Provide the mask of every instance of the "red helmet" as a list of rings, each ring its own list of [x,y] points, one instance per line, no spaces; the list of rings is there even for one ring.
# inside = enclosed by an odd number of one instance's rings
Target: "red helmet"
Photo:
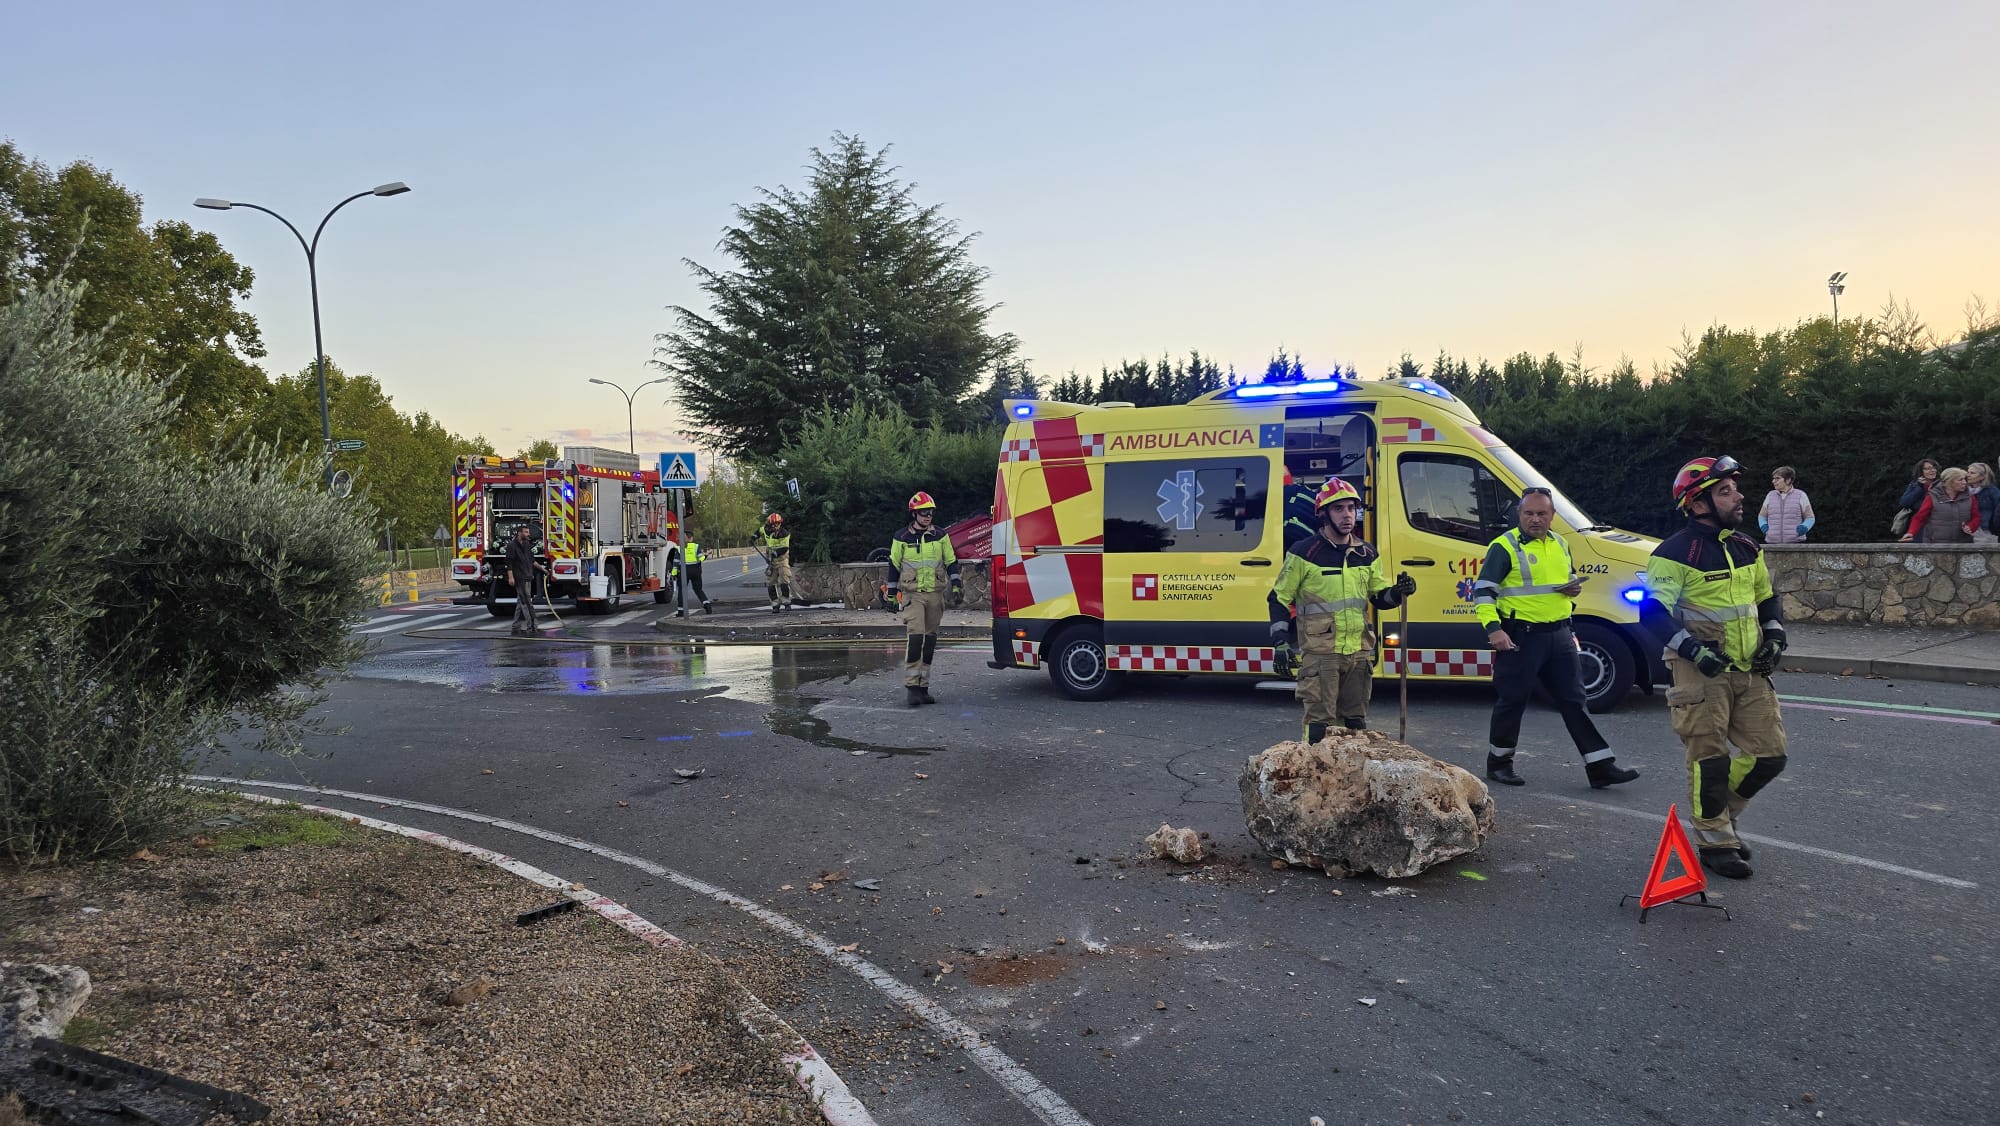
[[[1340,500],[1352,500],[1359,508],[1360,502],[1359,494],[1351,484],[1343,479],[1336,477],[1328,480],[1317,493],[1314,500],[1314,507],[1316,512]]]
[[[1744,474],[1741,467],[1731,456],[1697,458],[1684,465],[1676,476],[1673,488],[1673,497],[1678,510],[1687,511],[1694,499],[1713,486],[1726,479],[1738,479]]]
[[[930,509],[935,509],[936,505],[934,500],[927,492],[919,491],[909,498],[908,507],[912,512]]]
[[[783,524],[783,518],[779,513],[773,512],[767,518],[767,523],[773,525]]]

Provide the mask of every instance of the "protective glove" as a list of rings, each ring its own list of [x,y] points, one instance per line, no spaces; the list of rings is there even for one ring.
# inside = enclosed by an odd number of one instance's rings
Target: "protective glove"
[[[1695,664],[1698,670],[1706,677],[1715,677],[1727,668],[1727,660],[1709,642],[1691,637],[1680,643],[1675,649],[1679,655]]]
[[[955,578],[950,585],[950,604],[954,607],[962,606],[964,599],[962,581]]]
[[[1417,582],[1407,571],[1398,573],[1397,579],[1393,587],[1399,596],[1406,597],[1416,592],[1417,588]]]
[[[894,613],[899,611],[901,606],[901,595],[898,585],[891,583],[884,588],[884,599],[887,611]]]
[[[1766,626],[1763,638],[1753,652],[1750,664],[1752,673],[1768,677],[1777,670],[1781,654],[1788,646],[1786,634],[1781,626]]]
[[[1287,641],[1279,641],[1274,649],[1274,671],[1277,675],[1284,676],[1291,675],[1294,668],[1294,662],[1292,649]]]

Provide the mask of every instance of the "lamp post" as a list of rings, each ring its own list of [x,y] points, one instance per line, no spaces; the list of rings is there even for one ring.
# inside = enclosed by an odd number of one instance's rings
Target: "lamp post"
[[[1844,291],[1844,280],[1847,274],[1844,270],[1833,274],[1828,279],[1829,292],[1832,296],[1833,308],[1833,326],[1837,331],[1838,325],[1838,298]]]
[[[241,207],[263,212],[277,219],[291,231],[305,252],[308,263],[315,340],[316,368],[322,437],[322,452],[327,482],[332,482],[331,438],[320,313],[317,291],[316,250],[321,233],[332,216],[349,203],[365,196],[392,196],[406,193],[411,190],[404,182],[387,183],[350,196],[336,204],[321,220],[312,239],[309,243],[296,226],[276,211],[257,204],[203,197],[194,201],[195,206],[206,209],[227,210]]]
[[[633,401],[639,391],[654,384],[665,382],[670,378],[664,376],[639,385],[628,392],[621,386],[613,382],[595,378],[588,379],[589,383],[611,387],[626,397],[628,405],[628,452],[636,453],[635,434],[633,420]]]

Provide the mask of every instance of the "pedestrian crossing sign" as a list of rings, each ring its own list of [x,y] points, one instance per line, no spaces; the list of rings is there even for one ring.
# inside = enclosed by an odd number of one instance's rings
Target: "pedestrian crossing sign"
[[[695,453],[691,452],[668,452],[659,454],[661,485],[671,487],[692,487],[699,484],[696,469]]]

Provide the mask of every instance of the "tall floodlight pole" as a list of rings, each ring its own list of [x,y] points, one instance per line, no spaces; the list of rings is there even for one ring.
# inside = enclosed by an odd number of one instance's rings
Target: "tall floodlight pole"
[[[1828,285],[1829,291],[1832,296],[1833,310],[1833,326],[1838,329],[1838,298],[1844,291],[1844,280],[1847,275],[1845,271],[1833,273],[1828,279]]]
[[[317,289],[316,252],[319,239],[331,217],[350,202],[368,196],[392,196],[406,193],[411,190],[404,182],[391,182],[350,196],[336,204],[321,220],[309,243],[297,227],[276,211],[258,204],[203,197],[195,200],[194,205],[203,209],[226,210],[246,207],[275,217],[291,231],[305,252],[308,264],[315,341],[316,367],[322,435],[322,451],[327,482],[332,482],[331,437],[320,310]]]
[[[588,379],[589,383],[607,386],[616,390],[628,400],[628,452],[636,453],[635,434],[633,418],[633,400],[638,392],[648,386],[667,381],[668,377],[662,377],[638,385],[628,392],[620,385],[610,381],[594,378]]]

